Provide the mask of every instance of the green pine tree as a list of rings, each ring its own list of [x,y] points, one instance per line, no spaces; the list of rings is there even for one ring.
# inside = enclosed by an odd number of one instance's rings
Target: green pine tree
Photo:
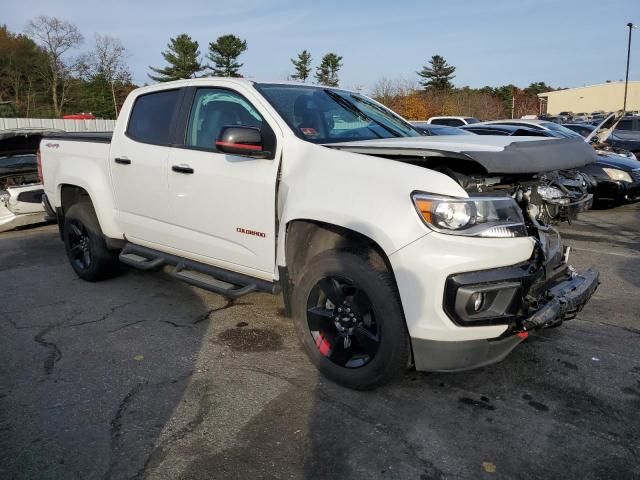
[[[339,56],[334,53],[328,53],[323,56],[320,64],[316,70],[316,79],[319,84],[333,87],[337,87],[339,84],[338,72],[342,66],[342,56]]]
[[[197,41],[192,40],[190,36],[186,34],[181,34],[174,38],[171,38],[166,51],[162,52],[162,55],[169,65],[163,68],[148,67],[158,75],[149,75],[150,78],[159,82],[164,82],[195,77],[197,73],[202,71],[203,67],[198,59],[200,53],[198,49],[199,45]]]
[[[306,82],[310,75],[311,71],[311,64],[312,58],[310,53],[306,49],[299,53],[296,59],[290,59],[295,68],[296,72],[292,77],[293,79],[298,80],[302,82]]]
[[[217,41],[209,43],[209,53],[207,57],[213,64],[213,66],[207,66],[212,72],[214,76],[233,77],[241,77],[239,70],[243,64],[237,62],[238,57],[247,49],[247,42],[232,34],[228,34],[218,37]]]
[[[452,74],[456,69],[456,67],[449,65],[443,57],[439,55],[434,55],[429,62],[430,66],[423,66],[423,69],[417,74],[424,79],[419,82],[426,90],[449,90],[453,88],[451,81],[456,76]]]

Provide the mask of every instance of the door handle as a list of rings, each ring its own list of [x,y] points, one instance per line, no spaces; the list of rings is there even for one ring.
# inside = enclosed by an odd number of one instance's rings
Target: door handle
[[[172,168],[173,171],[179,173],[188,174],[192,174],[194,173],[194,169],[186,165],[173,165]]]
[[[128,165],[131,164],[131,160],[125,157],[116,157],[115,159],[114,157],[114,162],[120,164],[124,165]]]

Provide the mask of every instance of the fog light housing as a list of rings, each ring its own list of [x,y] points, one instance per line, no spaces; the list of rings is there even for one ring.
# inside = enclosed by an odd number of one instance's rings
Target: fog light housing
[[[512,314],[510,307],[520,288],[520,282],[499,282],[501,283],[462,286],[457,289],[454,308],[456,314],[463,323],[483,322],[489,319],[498,319]]]

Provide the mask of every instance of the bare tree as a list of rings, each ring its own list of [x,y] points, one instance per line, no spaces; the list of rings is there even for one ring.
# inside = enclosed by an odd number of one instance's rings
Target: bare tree
[[[83,42],[84,38],[76,26],[66,21],[57,18],[40,15],[27,24],[26,33],[38,42],[47,55],[48,67],[45,76],[50,85],[51,91],[52,105],[56,116],[60,117],[65,101],[67,88],[73,72],[76,71],[81,61],[77,59],[70,59],[68,53],[79,46]]]
[[[116,83],[127,83],[131,81],[131,74],[126,63],[126,51],[120,40],[112,36],[95,34],[95,46],[90,55],[92,64],[91,69],[91,75],[95,77],[100,75],[109,83],[114,106],[115,117],[118,113],[118,106],[116,97],[115,86]]]

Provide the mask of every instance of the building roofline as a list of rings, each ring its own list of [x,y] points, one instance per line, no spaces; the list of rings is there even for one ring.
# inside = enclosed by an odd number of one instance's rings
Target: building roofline
[[[623,81],[616,81],[614,82],[608,82],[597,84],[575,87],[567,88],[559,90],[546,92],[537,94],[538,97],[548,97],[549,95],[562,93],[563,92],[579,90],[584,89],[601,86],[616,85],[626,83]],[[636,84],[640,87],[640,80],[630,80],[628,85]]]

